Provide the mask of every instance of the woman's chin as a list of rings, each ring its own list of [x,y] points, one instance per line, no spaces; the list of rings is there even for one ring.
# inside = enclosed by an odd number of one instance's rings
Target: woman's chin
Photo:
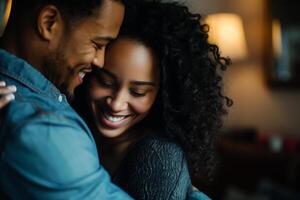
[[[99,131],[102,137],[107,138],[115,138],[121,136],[125,131],[126,130],[121,130],[115,129],[117,130],[111,130],[104,128],[98,128]]]

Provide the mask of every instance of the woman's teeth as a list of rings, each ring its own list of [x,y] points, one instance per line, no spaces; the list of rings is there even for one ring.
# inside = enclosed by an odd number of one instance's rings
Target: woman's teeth
[[[125,119],[126,116],[117,117],[106,114],[104,114],[105,118],[110,121],[113,122],[118,122],[124,119]]]

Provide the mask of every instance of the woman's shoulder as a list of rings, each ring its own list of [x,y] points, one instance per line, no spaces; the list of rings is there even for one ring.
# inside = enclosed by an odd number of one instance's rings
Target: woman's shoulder
[[[133,145],[128,154],[128,156],[133,155],[140,157],[147,157],[148,161],[152,161],[150,160],[153,159],[157,162],[160,162],[161,164],[166,163],[173,163],[173,165],[182,165],[182,162],[185,162],[185,158],[183,150],[176,142],[172,140],[162,136],[155,134],[151,134],[143,138]]]
[[[134,197],[138,199],[184,199],[191,186],[191,182],[184,153],[180,146],[171,140],[157,135],[151,135],[143,138],[133,145],[131,149],[123,161],[115,178],[116,183]]]
[[[150,170],[156,171],[161,168],[165,171],[176,171],[175,174],[182,173],[182,169],[184,174],[189,172],[185,168],[186,164],[186,160],[183,149],[174,141],[158,134],[148,134],[141,138],[130,147],[126,156],[122,163],[130,167],[141,168],[147,168]]]
[[[151,149],[155,148],[155,150],[161,150],[156,148],[162,148],[171,151],[175,151],[183,154],[183,151],[179,144],[178,144],[173,140],[166,137],[162,136],[158,134],[149,134],[138,141],[135,145],[135,147],[139,148],[146,147]]]

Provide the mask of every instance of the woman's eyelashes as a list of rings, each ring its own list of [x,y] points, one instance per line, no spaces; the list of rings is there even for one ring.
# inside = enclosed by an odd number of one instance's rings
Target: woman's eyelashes
[[[146,95],[148,91],[149,90],[146,90],[142,89],[144,90],[134,88],[130,88],[129,90],[131,94],[132,95],[136,97],[142,97],[146,96]]]
[[[102,75],[97,77],[97,81],[100,86],[105,88],[114,90],[116,93],[120,87],[118,83],[113,79],[110,77],[105,77],[105,75]],[[147,95],[147,93],[151,91],[149,88],[140,88],[142,86],[138,86],[139,88],[138,88],[134,86],[127,89],[132,96],[137,97],[143,97]]]
[[[104,77],[103,75],[99,76],[97,78],[98,83],[102,86],[109,88],[115,88],[117,84],[116,85],[115,81],[108,77]]]

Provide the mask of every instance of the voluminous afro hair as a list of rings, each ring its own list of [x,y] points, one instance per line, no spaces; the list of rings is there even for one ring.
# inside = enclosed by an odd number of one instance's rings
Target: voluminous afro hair
[[[215,45],[208,42],[208,26],[201,23],[202,16],[198,14],[190,14],[188,8],[177,3],[164,3],[157,1],[130,1],[126,11],[126,16],[120,33],[120,37],[128,37],[141,42],[152,49],[157,59],[160,70],[161,82],[159,94],[153,107],[148,116],[144,121],[143,125],[151,127],[155,127],[168,137],[175,140],[184,150],[188,161],[191,175],[206,181],[211,180],[216,163],[214,146],[216,134],[218,133],[222,125],[222,119],[227,112],[226,108],[232,104],[232,100],[222,94],[222,71],[226,70],[229,60],[220,56],[219,48]]]

